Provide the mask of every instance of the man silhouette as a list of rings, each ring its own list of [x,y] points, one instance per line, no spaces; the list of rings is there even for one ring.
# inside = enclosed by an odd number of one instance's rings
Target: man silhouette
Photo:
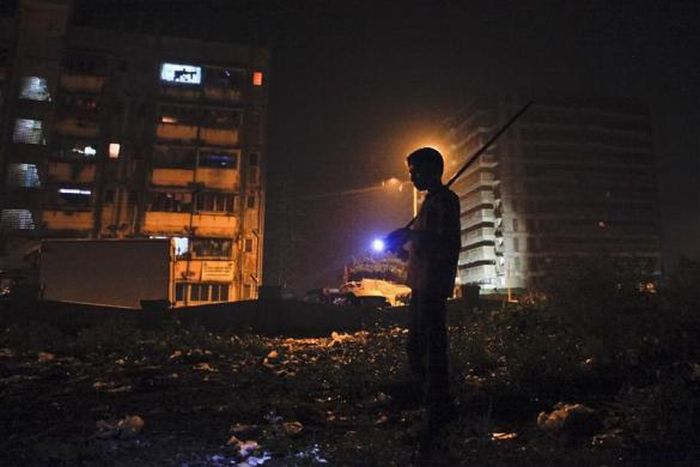
[[[413,152],[407,158],[410,177],[417,190],[428,192],[415,221],[410,228],[397,229],[387,236],[389,248],[408,260],[408,284],[412,290],[410,305],[410,321],[407,348],[408,360],[413,377],[419,385],[427,410],[427,430],[430,435],[451,417],[453,408],[449,397],[446,319],[446,300],[453,294],[457,264],[460,247],[460,208],[458,196],[441,182],[444,164],[442,155],[434,148],[424,147]]]

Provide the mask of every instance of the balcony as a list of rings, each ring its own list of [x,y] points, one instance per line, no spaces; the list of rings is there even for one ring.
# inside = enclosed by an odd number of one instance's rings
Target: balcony
[[[468,194],[481,187],[487,186],[490,187],[495,183],[495,178],[493,174],[489,172],[480,172],[475,178],[467,184],[464,183],[469,181],[471,177],[465,178],[455,184],[454,190],[458,193],[464,196],[464,195]]]
[[[206,87],[204,90],[204,94],[205,98],[212,101],[231,102],[237,102],[241,100],[241,91],[238,89],[223,88],[213,87]]]
[[[48,165],[48,173],[47,171],[48,182],[68,182],[80,184],[90,184],[94,182],[95,178],[95,164],[86,164],[78,162],[74,163],[58,162],[49,162]]]
[[[72,118],[66,118],[56,122],[54,125],[54,130],[61,135],[72,136],[80,138],[89,139],[97,138],[100,132],[99,127],[96,123],[89,121]]]
[[[105,82],[106,78],[102,76],[94,76],[79,74],[63,74],[60,79],[60,84],[62,88],[70,92],[78,92],[101,93]]]
[[[187,143],[195,143],[198,139],[205,144],[213,146],[234,146],[238,144],[239,140],[239,133],[238,129],[199,128],[199,134],[197,125],[189,125],[166,123],[160,123],[157,128],[156,133],[159,139],[167,141],[177,141]]]
[[[201,96],[201,91],[197,88],[188,88],[172,86],[161,86],[161,90],[160,88],[161,95],[177,100],[183,100],[187,101],[198,100]]]
[[[41,219],[44,229],[49,230],[87,231],[93,228],[93,215],[92,211],[74,211],[52,210],[44,210],[41,215]]]
[[[460,266],[460,277],[463,283],[492,284],[495,282],[497,275],[496,267],[493,265],[481,265],[477,266],[464,268]]]
[[[238,129],[226,129],[206,128],[202,128],[200,134],[200,139],[206,144],[218,146],[232,146],[238,144],[239,140],[239,134]]]
[[[192,125],[170,124],[164,124],[162,123],[157,126],[156,134],[159,139],[171,141],[189,142],[194,143],[197,138],[197,126]]]
[[[229,215],[207,214],[192,214],[184,212],[162,212],[150,211],[145,213],[144,221],[143,232],[149,235],[182,235],[186,233],[191,221],[197,236],[226,237],[232,237],[238,229],[238,220],[235,216]]]
[[[481,223],[488,222],[494,223],[496,218],[495,217],[493,209],[481,209],[461,216],[461,223],[463,228],[467,228]]]
[[[151,183],[157,186],[187,186],[193,182],[202,183],[205,187],[226,190],[237,190],[239,183],[239,174],[237,170],[231,169],[198,168],[196,174],[196,179],[194,176],[194,171],[190,169],[164,168],[157,168],[152,170]]]
[[[196,181],[204,184],[205,187],[227,190],[237,190],[240,182],[240,178],[239,171],[234,169],[204,168],[199,168],[197,171]]]
[[[494,251],[494,246],[484,246],[465,251],[460,252],[459,257],[459,265],[465,265],[479,261],[485,261],[490,260],[495,261],[496,257]]]
[[[467,211],[481,205],[493,205],[495,201],[495,197],[493,191],[486,190],[474,192],[461,198],[461,208],[462,212]]]
[[[495,235],[493,227],[484,227],[466,232],[462,232],[461,237],[462,245],[468,245],[476,243],[483,241],[495,241]]]

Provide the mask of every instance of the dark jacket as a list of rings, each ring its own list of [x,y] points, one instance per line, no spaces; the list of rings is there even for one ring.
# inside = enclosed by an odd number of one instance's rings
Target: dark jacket
[[[441,298],[451,297],[453,293],[459,252],[461,244],[460,237],[460,209],[459,198],[454,192],[443,186],[439,189],[428,193],[411,229],[416,233],[408,246],[409,257],[408,262],[408,284],[413,291]]]

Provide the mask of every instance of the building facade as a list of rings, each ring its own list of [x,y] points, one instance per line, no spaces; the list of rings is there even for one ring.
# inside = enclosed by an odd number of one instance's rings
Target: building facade
[[[540,100],[477,161],[453,185],[461,200],[462,244],[459,261],[458,277],[461,284],[478,284],[486,291],[528,287],[550,271],[557,258],[579,255],[607,254],[624,256],[651,262],[656,268],[660,267],[660,221],[649,115],[645,106],[637,102],[621,99],[580,100],[551,98]],[[458,167],[485,142],[488,137],[525,104],[516,98],[477,98],[447,122],[446,129],[451,149],[450,162]]]
[[[0,85],[2,89],[1,188],[1,230],[4,262],[14,264],[42,238],[93,238],[174,237],[177,251],[175,297],[178,305],[250,299],[255,298],[262,279],[265,192],[264,185],[266,107],[269,53],[264,48],[72,26],[70,1],[21,0],[15,19],[2,24],[0,50]]]

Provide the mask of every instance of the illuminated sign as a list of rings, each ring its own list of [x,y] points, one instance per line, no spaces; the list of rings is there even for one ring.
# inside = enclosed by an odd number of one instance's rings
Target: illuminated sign
[[[202,80],[202,71],[201,67],[191,65],[167,63],[163,63],[161,66],[160,79],[167,82],[187,84],[200,84]]]

